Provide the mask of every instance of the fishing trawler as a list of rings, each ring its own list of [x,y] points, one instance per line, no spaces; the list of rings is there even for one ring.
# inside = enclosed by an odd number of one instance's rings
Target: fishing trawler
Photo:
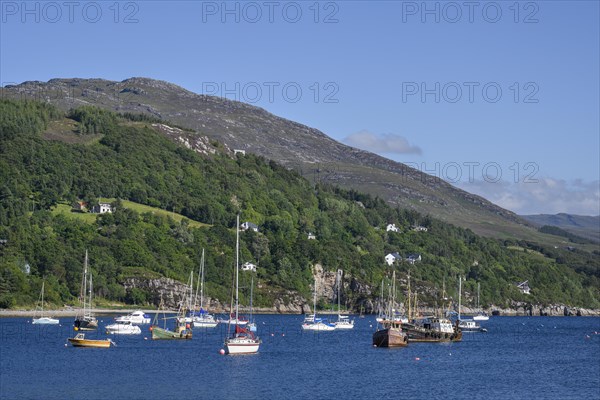
[[[407,333],[403,330],[401,322],[391,319],[389,320],[383,320],[377,325],[381,324],[381,329],[379,329],[372,335],[372,342],[375,347],[407,347],[409,340]],[[395,272],[394,270],[392,281],[392,295],[391,293],[388,309],[389,307],[390,315],[395,302]]]

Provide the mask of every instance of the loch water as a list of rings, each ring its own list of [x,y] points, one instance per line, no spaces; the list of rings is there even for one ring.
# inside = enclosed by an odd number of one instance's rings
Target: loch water
[[[61,326],[32,325],[26,318],[0,318],[0,399],[147,399],[169,398],[215,399],[529,399],[600,399],[600,317],[493,317],[481,324],[488,329],[488,333],[465,333],[463,342],[442,344],[412,343],[407,347],[395,349],[373,348],[370,338],[376,327],[374,316],[356,317],[354,330],[315,333],[301,331],[302,315],[257,315],[258,333],[263,342],[257,355],[227,356],[218,354],[227,332],[226,326],[209,329],[194,329],[194,339],[183,341],[152,341],[148,325],[142,326],[142,335],[111,336],[118,346],[107,349],[75,348],[67,344],[66,337],[73,337],[72,318],[61,318]],[[110,323],[113,317],[99,317],[100,330],[85,335],[90,338],[106,338],[102,327]]]

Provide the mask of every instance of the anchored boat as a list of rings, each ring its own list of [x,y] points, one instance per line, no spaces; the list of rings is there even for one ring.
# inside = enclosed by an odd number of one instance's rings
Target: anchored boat
[[[75,347],[81,347],[104,348],[109,348],[112,344],[116,344],[109,339],[97,340],[89,339],[85,339],[85,333],[79,333],[73,338],[68,338],[68,341]]]

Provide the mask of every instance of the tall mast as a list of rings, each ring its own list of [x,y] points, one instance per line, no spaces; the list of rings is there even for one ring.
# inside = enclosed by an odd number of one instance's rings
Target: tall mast
[[[92,274],[90,270],[90,277],[89,294],[89,303],[88,312],[91,316],[92,302],[92,295],[93,291],[92,282]]]
[[[43,281],[41,295],[41,317],[43,317],[43,313],[44,299],[44,289],[45,281]]]
[[[393,324],[395,316],[394,314],[395,298],[396,290],[395,285],[396,281],[395,280],[395,270],[393,271],[392,282],[392,296],[390,317]]]
[[[235,295],[236,309],[235,318],[236,316],[236,324],[238,324],[239,320],[239,300],[238,296],[239,282],[239,215],[238,213],[236,220],[236,291]]]
[[[87,275],[88,257],[88,253],[87,248],[85,252],[84,265],[84,271],[82,297],[83,295],[83,313],[85,317],[86,311],[86,306],[87,286]]]
[[[409,323],[412,318],[411,298],[411,294],[410,277],[410,270],[409,270],[407,279],[408,281],[408,313]]]
[[[480,284],[478,281],[477,292],[477,307],[479,310],[480,304]]]
[[[460,320],[461,314],[461,310],[462,284],[462,276],[459,275],[459,289],[458,308],[458,320]]]
[[[202,310],[203,306],[203,295],[204,275],[204,269],[205,261],[204,256],[205,258],[204,247],[202,250],[201,262],[201,266],[200,291],[200,310]]]

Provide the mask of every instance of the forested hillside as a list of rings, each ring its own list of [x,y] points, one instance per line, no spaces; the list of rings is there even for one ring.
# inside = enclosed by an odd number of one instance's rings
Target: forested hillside
[[[250,261],[258,265],[257,305],[268,306],[285,290],[296,291],[309,298],[313,264],[320,263],[325,270],[343,269],[346,277],[373,288],[373,298],[382,279],[390,270],[383,257],[390,252],[421,254],[422,260],[412,265],[404,262],[394,265],[403,277],[409,270],[422,288],[441,288],[443,280],[455,282],[459,273],[467,278],[466,289],[472,292],[479,281],[482,286],[482,303],[503,305],[516,300],[600,308],[597,289],[600,285],[599,254],[482,238],[471,232],[408,210],[391,208],[381,199],[331,186],[313,185],[295,172],[251,154],[234,156],[225,146],[212,140],[210,152],[198,153],[158,133],[155,119],[136,115],[121,115],[87,106],[64,113],[46,103],[0,100],[0,304],[2,308],[31,305],[37,298],[43,277],[46,281],[46,298],[55,304],[73,304],[78,294],[84,254],[88,248],[96,296],[107,300],[141,304],[157,302],[153,293],[124,289],[122,282],[129,276],[166,276],[185,282],[191,270],[198,268],[202,247],[207,251],[207,292],[227,303],[234,261],[236,215],[259,226],[259,232],[248,231],[242,234],[242,262]],[[115,200],[115,212],[90,219],[76,218],[53,212],[58,204],[71,204],[79,200],[95,205],[99,198],[123,199],[178,213],[206,225],[199,227],[151,212],[140,214]],[[365,295],[351,292],[347,284],[345,298],[350,306],[358,307]],[[528,280],[533,292],[530,296],[521,295],[513,283]],[[395,223],[400,232],[386,232],[386,224]],[[429,228],[425,233],[411,230],[414,224]],[[309,240],[308,232],[316,235],[316,240]]]

